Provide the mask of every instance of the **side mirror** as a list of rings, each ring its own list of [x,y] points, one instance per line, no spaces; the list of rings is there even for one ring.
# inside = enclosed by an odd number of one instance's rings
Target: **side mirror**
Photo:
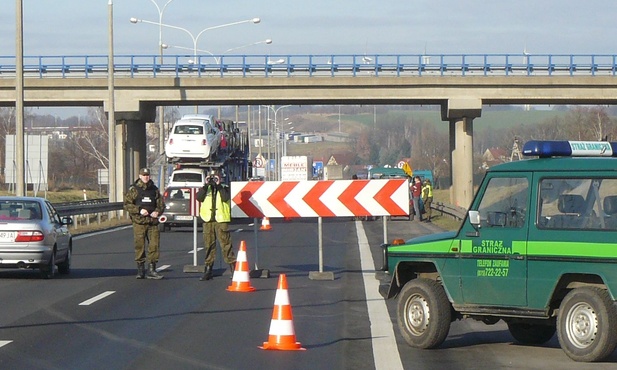
[[[480,223],[480,215],[478,211],[476,210],[471,210],[469,211],[468,212],[468,217],[469,221],[473,227],[475,231],[466,233],[466,236],[471,237],[478,237],[479,235]]]
[[[73,220],[72,217],[68,216],[62,216],[61,219],[62,224],[65,225],[71,225],[73,224]]]
[[[468,217],[471,224],[475,227],[479,227],[480,225],[480,215],[478,211],[474,210],[470,210],[468,213]]]

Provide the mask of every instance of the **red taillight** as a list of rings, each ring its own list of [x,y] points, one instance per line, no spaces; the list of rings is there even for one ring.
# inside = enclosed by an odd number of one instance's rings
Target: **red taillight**
[[[203,139],[201,145],[205,146],[206,144],[207,146],[207,140],[205,139]]]
[[[44,236],[42,232],[40,231],[18,231],[17,238],[16,236],[15,242],[31,242],[42,241],[44,240]]]
[[[172,145],[173,143],[173,138],[170,138],[168,142],[169,145]]]

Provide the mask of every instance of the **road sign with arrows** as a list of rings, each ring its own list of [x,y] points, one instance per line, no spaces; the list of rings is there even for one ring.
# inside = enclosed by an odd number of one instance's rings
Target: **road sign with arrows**
[[[368,216],[405,216],[409,214],[409,193],[407,179],[377,179],[370,180],[288,181],[267,181],[231,182],[232,217],[241,218],[251,217],[256,218],[268,217],[273,218]]]

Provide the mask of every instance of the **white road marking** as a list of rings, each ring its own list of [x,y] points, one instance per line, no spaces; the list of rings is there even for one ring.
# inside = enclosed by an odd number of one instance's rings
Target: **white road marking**
[[[0,347],[2,347],[12,342],[12,340],[0,340]]]
[[[198,252],[204,249],[203,247],[198,247],[197,250]],[[188,253],[189,254],[193,254],[194,252],[194,250],[190,250]]]
[[[110,295],[115,293],[115,291],[107,291],[105,292],[100,294],[94,297],[80,303],[79,305],[85,306],[90,305]]]
[[[392,324],[384,299],[379,292],[379,283],[375,276],[375,266],[370,249],[369,243],[361,221],[355,221],[356,226],[361,262],[361,266],[367,304],[370,324],[375,369],[393,370],[404,369],[400,358]]]
[[[170,265],[163,265],[159,267],[156,270],[157,272],[162,271],[172,266]]]
[[[113,232],[130,228],[132,228],[132,225],[127,225],[129,226],[124,226],[96,232],[74,236],[72,240],[78,240],[91,237],[94,236]]]

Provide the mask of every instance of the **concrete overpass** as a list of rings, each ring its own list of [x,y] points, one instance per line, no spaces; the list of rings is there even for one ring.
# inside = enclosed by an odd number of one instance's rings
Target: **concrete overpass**
[[[533,75],[528,68],[520,74],[493,75],[465,73],[465,66],[461,64],[459,75],[444,75],[444,69],[437,69],[432,73],[401,75],[399,70],[390,73],[381,66],[370,73],[357,74],[355,68],[346,75],[331,75],[332,66],[328,64],[326,75],[312,75],[313,69],[305,71],[309,74],[290,76],[288,65],[279,75],[275,73],[267,74],[268,68],[253,70],[243,67],[238,73],[220,78],[218,72],[197,74],[192,69],[178,74],[178,68],[166,74],[154,66],[145,73],[133,70],[116,72],[115,83],[116,155],[119,165],[116,175],[118,189],[126,189],[131,181],[135,179],[139,168],[146,165],[145,122],[154,122],[157,105],[248,105],[271,104],[311,105],[322,104],[340,105],[353,104],[388,105],[441,105],[442,119],[449,124],[452,180],[451,203],[467,208],[473,197],[472,165],[473,119],[481,116],[483,105],[504,104],[617,104],[617,87],[614,67],[602,76],[592,69],[583,74],[568,73],[556,75],[550,73],[550,66],[546,66],[545,75]],[[65,76],[65,70],[55,72],[46,69],[44,79],[39,67],[39,74],[26,75],[24,86],[25,106],[99,106],[108,107],[108,90],[106,72],[97,74],[85,68],[80,75]],[[0,73],[0,106],[15,106],[15,79]]]

